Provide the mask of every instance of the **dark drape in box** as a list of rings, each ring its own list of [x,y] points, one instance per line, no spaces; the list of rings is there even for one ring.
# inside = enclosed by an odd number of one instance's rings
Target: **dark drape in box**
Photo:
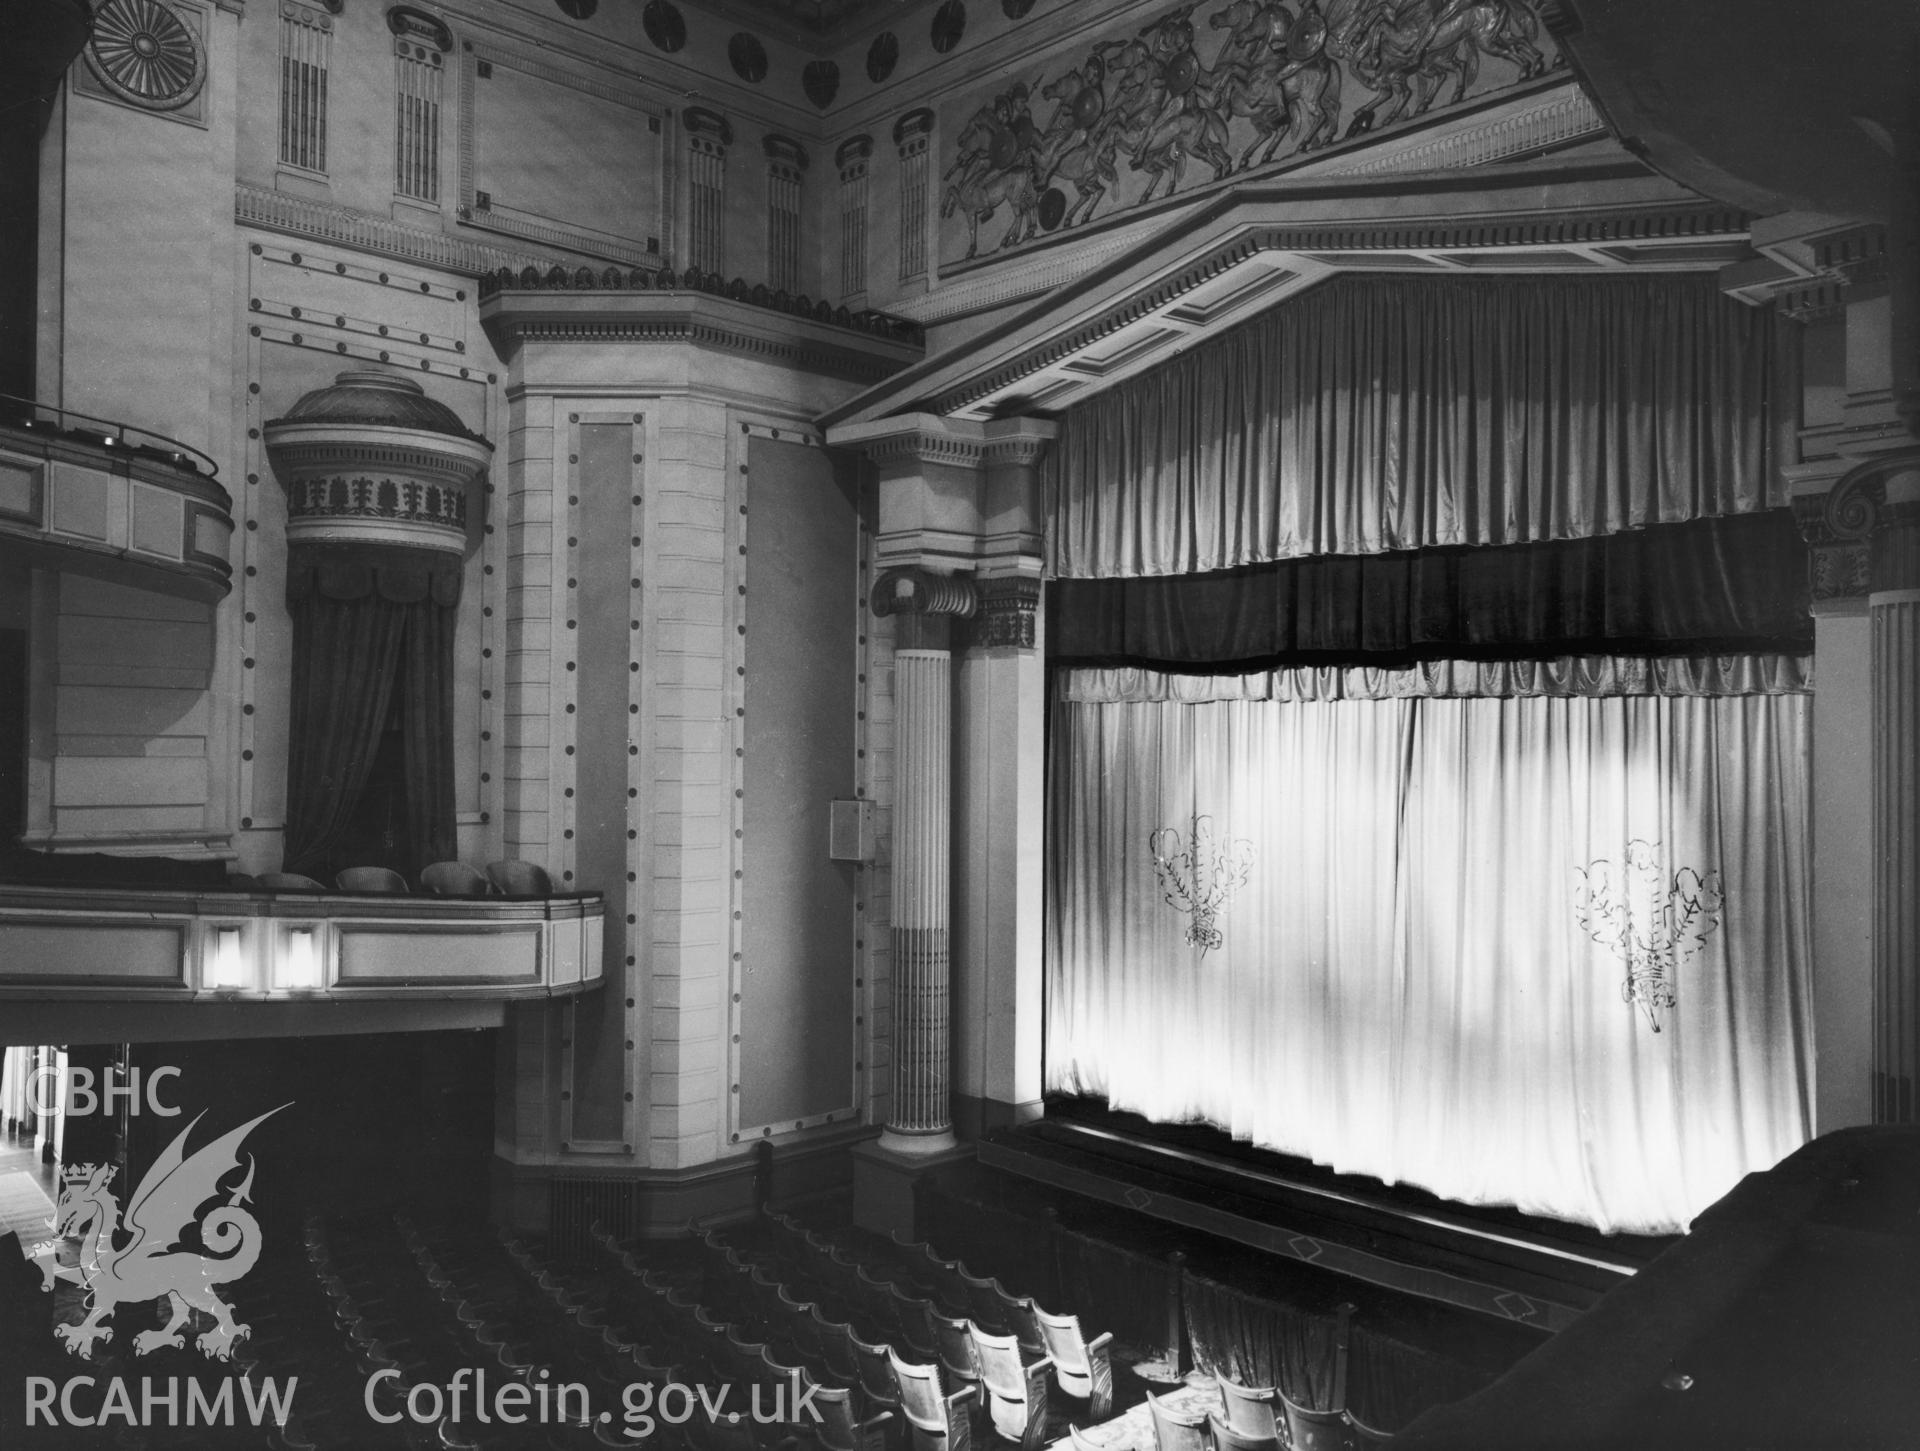
[[[1289,560],[1206,574],[1158,578],[1054,581],[1049,587],[1047,639],[1056,662],[1148,664],[1190,669],[1277,661],[1384,664],[1393,660],[1745,650],[1804,652],[1812,647],[1806,550],[1789,510],[1654,526],[1606,537],[1547,543]]]
[[[419,866],[456,855],[452,770],[452,644],[459,587],[458,561],[396,550],[392,560],[376,563],[317,547],[297,546],[290,552],[287,599],[293,625],[292,680],[285,852],[286,871],[325,872],[330,850],[349,822],[369,778],[396,687],[400,689],[407,780],[406,812]]]

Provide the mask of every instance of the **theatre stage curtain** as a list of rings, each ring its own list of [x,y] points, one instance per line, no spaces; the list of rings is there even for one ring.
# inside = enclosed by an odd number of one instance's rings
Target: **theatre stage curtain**
[[[1071,676],[1054,709],[1048,897],[1047,1085],[1166,1121],[1208,1121],[1263,1146],[1451,1197],[1646,1234],[1679,1230],[1746,1172],[1771,1165],[1809,1135],[1807,694],[1798,662],[1680,660],[1433,669],[1424,694],[1419,672],[1358,672],[1331,687],[1314,672],[1272,672],[1231,700],[1232,684],[1122,671]],[[1714,881],[1723,902],[1672,965],[1675,1004],[1650,1012],[1622,998],[1627,963],[1581,924],[1581,882],[1613,882],[1637,936],[1660,935],[1689,872]],[[1214,847],[1247,860],[1246,880],[1217,913],[1218,946],[1191,943],[1195,918],[1170,904],[1149,841],[1169,826],[1190,846],[1198,816]]]
[[[1045,467],[1051,573],[1058,578],[1116,578],[1203,572],[1308,555],[1351,555],[1458,545],[1510,544],[1598,536],[1646,525],[1752,512],[1788,503],[1766,462],[1773,320],[1722,295],[1712,275],[1641,278],[1338,278],[1068,412]]]

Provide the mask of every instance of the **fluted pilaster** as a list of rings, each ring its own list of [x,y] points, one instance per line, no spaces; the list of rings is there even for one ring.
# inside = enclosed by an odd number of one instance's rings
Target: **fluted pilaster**
[[[893,848],[894,1051],[891,1107],[883,1146],[909,1152],[934,1150],[952,1145],[950,1086],[949,840],[951,831],[951,654],[944,650],[900,650],[895,655],[896,783]]]
[[[1841,479],[1827,495],[1821,521],[1833,541],[1864,543],[1870,633],[1872,818],[1872,1092],[1874,1121],[1887,1124],[1916,1123],[1915,1082],[1920,1075],[1920,450],[1907,448],[1863,462]]]
[[[1879,1123],[1915,1123],[1914,1084],[1920,1069],[1920,588],[1875,592],[1870,598],[1873,708],[1873,765],[1877,785],[1873,829],[1876,868],[1874,942],[1874,1117]]]
[[[877,614],[902,616],[912,624],[894,658],[895,786],[892,859],[893,1061],[891,1101],[880,1147],[904,1154],[932,1154],[955,1146],[951,1103],[950,924],[952,804],[952,654],[945,646],[945,618],[972,616],[978,599],[971,579],[910,568],[886,572],[875,584],[872,605]]]

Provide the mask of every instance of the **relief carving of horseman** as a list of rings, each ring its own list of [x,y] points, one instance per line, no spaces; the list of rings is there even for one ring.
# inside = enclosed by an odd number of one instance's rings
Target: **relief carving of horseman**
[[[1083,224],[1121,191],[1123,152],[1129,171],[1147,173],[1146,186],[1128,206],[1180,189],[1189,157],[1206,162],[1215,177],[1271,163],[1286,145],[1297,156],[1330,144],[1340,135],[1343,84],[1373,93],[1352,115],[1344,134],[1353,136],[1420,115],[1435,105],[1452,79],[1451,105],[1475,85],[1483,55],[1507,60],[1525,80],[1547,68],[1531,0],[1229,0],[1206,17],[1209,31],[1223,36],[1209,67],[1196,51],[1195,2],[1151,20],[1135,34],[1094,43],[1078,64],[1052,79],[1013,83],[976,111],[959,133],[957,157],[944,175],[942,216],[966,213],[969,235],[966,260],[978,255],[980,226],[1007,208],[1012,218],[997,247],[1015,247],[1046,231]],[[1229,146],[1230,128],[1240,122],[1252,134],[1235,156]],[[1033,89],[1052,106],[1037,126],[1028,103]]]
[[[1041,87],[1041,95],[1055,104],[1041,136],[1032,167],[1034,186],[1041,192],[1040,219],[1044,227],[1071,226],[1089,218],[1109,189],[1119,184],[1115,162],[1119,144],[1105,98],[1106,66],[1098,55]],[[1063,180],[1075,188],[1075,199],[1070,206],[1055,184]]]
[[[1220,177],[1232,169],[1225,120],[1206,104],[1201,84],[1207,73],[1194,51],[1190,8],[1152,22],[1134,39],[1097,45],[1094,52],[1103,58],[1109,53],[1111,120],[1120,145],[1128,148],[1130,169],[1149,173],[1149,184],[1137,201],[1149,201],[1164,180],[1166,195],[1179,188],[1188,156],[1198,156]]]
[[[1456,82],[1450,104],[1460,101],[1477,78],[1481,55],[1492,54],[1516,64],[1523,81],[1547,68],[1537,43],[1538,21],[1527,0],[1331,0],[1327,14],[1329,54],[1348,62],[1355,78],[1377,96],[1355,113],[1346,134],[1352,136],[1422,114],[1433,105],[1449,76]]]
[[[1028,87],[1018,82],[975,113],[960,133],[958,157],[942,178],[948,181],[940,210],[943,218],[962,212],[970,224],[967,260],[977,255],[979,223],[990,220],[1003,204],[1013,211],[1013,221],[999,245],[1002,250],[1029,239],[1038,231],[1037,198],[1031,162],[1041,140],[1028,108]]]
[[[1208,18],[1211,28],[1230,32],[1212,68],[1209,105],[1229,121],[1245,116],[1256,132],[1235,163],[1238,170],[1272,161],[1281,142],[1291,135],[1296,153],[1305,153],[1331,142],[1337,133],[1342,72],[1326,52],[1327,24],[1311,3],[1297,19],[1286,4],[1237,0]]]

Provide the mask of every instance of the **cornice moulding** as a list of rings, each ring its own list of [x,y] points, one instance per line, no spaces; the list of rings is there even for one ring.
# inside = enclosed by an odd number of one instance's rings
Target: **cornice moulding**
[[[869,382],[889,375],[922,355],[917,345],[696,292],[525,292],[504,290],[481,300],[480,320],[504,355],[527,341],[562,340],[698,346],[755,358],[789,368],[814,370],[848,381]]]

